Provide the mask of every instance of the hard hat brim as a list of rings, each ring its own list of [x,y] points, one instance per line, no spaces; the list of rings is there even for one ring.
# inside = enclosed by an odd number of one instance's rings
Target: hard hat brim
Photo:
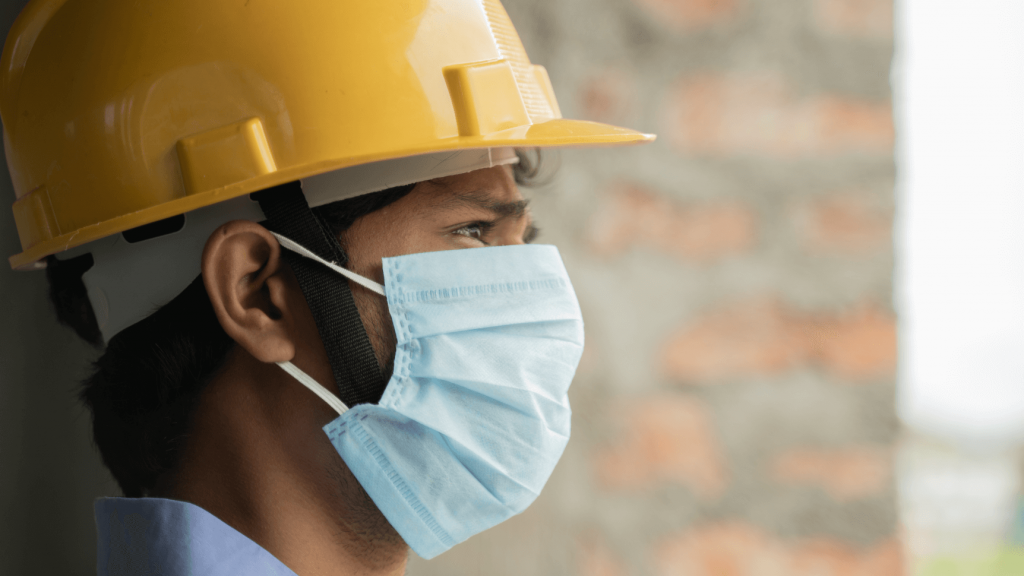
[[[553,119],[546,122],[513,128],[480,136],[463,136],[432,142],[420,148],[365,155],[361,157],[314,163],[277,171],[200,194],[187,196],[94,224],[37,243],[22,252],[9,257],[10,266],[18,271],[45,268],[44,258],[120,232],[284,183],[356,165],[441,151],[501,147],[579,147],[616,146],[645,143],[655,140],[655,135],[596,122],[565,119]]]

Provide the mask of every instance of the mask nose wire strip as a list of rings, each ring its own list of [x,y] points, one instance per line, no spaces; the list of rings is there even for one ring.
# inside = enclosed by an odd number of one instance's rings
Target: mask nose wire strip
[[[272,232],[282,246],[298,254],[311,259],[341,274],[347,278],[383,296],[387,296],[383,285],[368,279],[358,274],[327,261],[299,244],[280,234]]]
[[[317,395],[323,400],[340,415],[344,414],[349,408],[329,391],[310,376],[290,362],[277,362],[278,366]]]

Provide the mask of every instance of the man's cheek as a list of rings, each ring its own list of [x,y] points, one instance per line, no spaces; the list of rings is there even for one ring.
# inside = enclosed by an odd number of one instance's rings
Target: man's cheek
[[[383,369],[385,378],[390,378],[397,340],[387,303],[384,297],[364,289],[358,289],[353,292],[354,299],[363,325],[374,351],[378,364]]]

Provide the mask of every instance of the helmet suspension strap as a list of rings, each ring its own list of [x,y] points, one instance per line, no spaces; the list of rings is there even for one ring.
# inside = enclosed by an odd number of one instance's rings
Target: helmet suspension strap
[[[377,403],[382,396],[386,383],[359,315],[347,280],[320,263],[297,254],[290,250],[283,250],[283,256],[293,270],[313,316],[330,363],[340,400],[349,407],[362,403]],[[253,194],[267,218],[267,228],[291,239],[312,251],[325,260],[344,266],[348,259],[331,230],[310,209],[303,194],[300,183],[296,181],[271,188]]]

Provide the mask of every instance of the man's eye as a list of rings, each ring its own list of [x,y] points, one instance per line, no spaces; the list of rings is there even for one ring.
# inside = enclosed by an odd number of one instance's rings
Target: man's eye
[[[487,223],[479,222],[477,223],[469,224],[454,231],[455,234],[459,234],[483,242],[483,237],[489,227]]]

